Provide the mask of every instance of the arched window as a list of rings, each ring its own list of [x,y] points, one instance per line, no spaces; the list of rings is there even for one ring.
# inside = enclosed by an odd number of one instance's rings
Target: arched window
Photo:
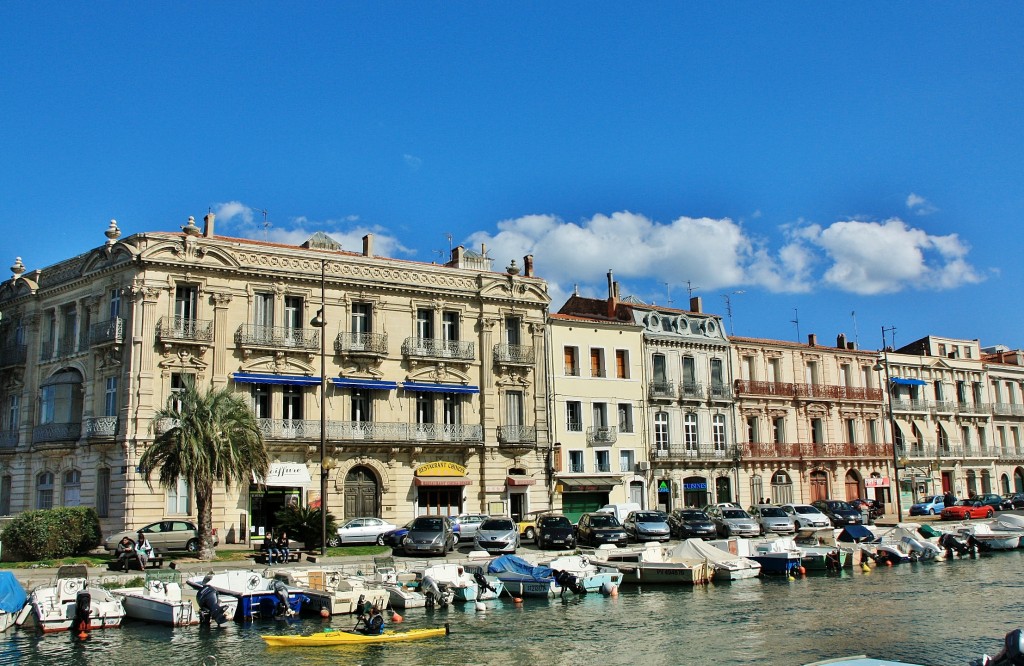
[[[63,482],[63,506],[80,506],[81,482],[81,474],[79,470],[70,470],[64,473]]]
[[[785,504],[794,502],[794,497],[792,481],[787,472],[779,470],[773,474],[771,480],[771,495],[765,499],[770,499],[773,504]]]
[[[53,473],[47,471],[41,473],[37,476],[36,487],[36,509],[50,509],[53,505],[54,477]]]

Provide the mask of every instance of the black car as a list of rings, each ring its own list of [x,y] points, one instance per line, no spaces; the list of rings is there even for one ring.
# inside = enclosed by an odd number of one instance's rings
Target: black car
[[[983,493],[970,498],[980,502],[986,506],[990,506],[996,510],[1002,510],[1004,506],[1004,498],[998,494],[992,493]]]
[[[564,549],[575,549],[576,541],[573,525],[565,515],[553,514],[541,514],[536,520],[536,530],[535,535],[538,548],[543,549],[551,548]]]
[[[842,527],[846,525],[858,524],[862,524],[862,514],[846,501],[829,499],[812,502],[812,505],[828,517],[832,523],[834,527]]]
[[[717,537],[716,526],[707,514],[699,509],[675,509],[669,514],[668,521],[672,537],[681,539],[692,538],[713,539]]]
[[[610,513],[583,513],[576,527],[576,534],[577,540],[580,545],[600,546],[606,544],[613,544],[619,546],[624,546],[628,544],[628,536],[618,520]]]
[[[1003,496],[1003,507],[1005,510],[1014,509],[1024,509],[1024,492],[1018,492],[1014,493],[1008,493]]]

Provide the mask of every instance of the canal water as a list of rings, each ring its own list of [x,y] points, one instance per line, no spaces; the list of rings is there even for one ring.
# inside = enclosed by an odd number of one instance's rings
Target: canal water
[[[995,654],[1007,632],[1024,624],[1024,549],[961,560],[847,571],[837,576],[816,575],[796,580],[757,579],[692,588],[625,586],[618,597],[608,598],[596,594],[568,599],[487,602],[487,611],[479,612],[469,605],[431,611],[410,609],[398,629],[451,624],[450,637],[387,645],[326,648],[267,648],[260,633],[309,633],[327,627],[350,629],[354,619],[345,615],[326,620],[272,621],[210,629],[193,627],[174,630],[129,622],[120,630],[98,631],[82,644],[63,634],[42,636],[22,631],[0,640],[0,664],[83,664],[164,666],[249,664],[263,666],[363,664],[368,665],[464,665],[468,664],[598,666],[609,664],[761,664],[793,665],[858,653],[922,664],[961,666],[985,652]]]

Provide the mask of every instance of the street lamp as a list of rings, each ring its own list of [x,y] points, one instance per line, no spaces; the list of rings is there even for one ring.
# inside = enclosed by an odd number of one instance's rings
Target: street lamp
[[[321,307],[317,312],[316,317],[310,322],[311,326],[320,329],[320,358],[321,362],[320,405],[320,448],[319,452],[321,481],[320,486],[321,497],[320,501],[321,517],[321,555],[326,557],[327,545],[327,506],[328,470],[326,466],[326,404],[325,400],[327,379],[326,372],[326,348],[325,289],[325,269],[326,259],[321,259]]]
[[[888,409],[888,417],[890,428],[890,434],[892,442],[893,482],[897,514],[897,522],[902,522],[902,512],[899,475],[899,464],[896,445],[896,427],[892,406],[892,397],[889,389],[891,382],[888,354],[888,349],[885,343],[885,334],[887,329],[883,325],[882,329],[883,341],[883,357],[874,367],[875,372],[885,370],[885,384],[884,391]],[[891,328],[889,330],[896,330]]]

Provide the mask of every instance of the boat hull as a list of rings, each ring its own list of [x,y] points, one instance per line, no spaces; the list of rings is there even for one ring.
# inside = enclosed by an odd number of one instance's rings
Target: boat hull
[[[88,624],[88,630],[120,628],[125,612],[123,605],[105,589],[89,587],[87,579],[82,578],[63,578],[57,580],[55,584],[38,587],[30,594],[27,606],[30,610],[21,621],[25,624],[38,626],[45,634],[70,630],[75,618],[76,593],[83,590],[90,593],[91,609]]]
[[[268,646],[275,647],[324,647],[410,641],[445,636],[449,631],[447,625],[445,627],[433,628],[413,629],[405,631],[386,631],[382,634],[376,635],[367,635],[342,631],[332,631],[304,636],[290,635],[265,635],[261,636]]]

